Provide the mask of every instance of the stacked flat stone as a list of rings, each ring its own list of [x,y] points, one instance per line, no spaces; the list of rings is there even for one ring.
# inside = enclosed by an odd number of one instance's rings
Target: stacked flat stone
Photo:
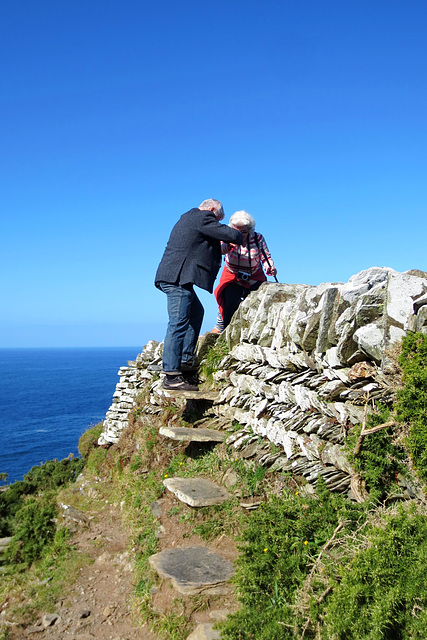
[[[258,462],[302,475],[311,483],[321,474],[330,489],[346,492],[350,485],[352,470],[345,454],[343,443],[347,433],[353,426],[362,422],[366,399],[390,402],[392,397],[389,375],[394,373],[393,349],[409,329],[427,333],[427,274],[418,271],[401,274],[387,268],[373,268],[350,278],[347,284],[323,284],[313,288],[306,285],[265,284],[242,304],[229,327],[226,335],[231,352],[221,363],[214,377],[223,387],[215,406],[216,415],[240,422],[245,427],[228,442],[248,458],[248,450]],[[271,454],[258,441],[260,435],[284,450],[282,454]]]
[[[127,366],[123,366],[118,370],[119,379],[113,397],[113,401],[106,415],[103,425],[103,430],[98,440],[98,445],[112,444],[118,442],[121,433],[128,425],[129,413],[133,409],[136,395],[153,377],[152,373],[148,372],[146,368],[148,363],[159,357],[159,343],[155,341],[150,341],[144,348],[142,353],[138,355],[135,361],[129,361]]]
[[[98,441],[99,444],[104,444],[118,442],[120,433],[128,426],[128,414],[133,407],[134,397],[138,380],[138,371],[136,367],[126,366],[122,366],[118,373],[120,380],[113,395],[113,401],[106,415],[103,428],[103,432]]]

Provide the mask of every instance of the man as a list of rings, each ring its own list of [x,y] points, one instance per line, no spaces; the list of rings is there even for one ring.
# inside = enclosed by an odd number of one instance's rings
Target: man
[[[204,314],[204,309],[192,287],[195,285],[212,293],[213,285],[221,264],[221,241],[237,244],[243,244],[243,237],[240,231],[219,223],[224,217],[223,205],[217,200],[209,199],[202,202],[199,208],[194,208],[182,215],[173,228],[155,277],[155,285],[167,295],[167,300],[169,319],[163,350],[163,369],[165,376],[163,383],[163,388],[178,391],[196,391],[197,387],[186,382],[182,374],[194,370],[195,352]]]

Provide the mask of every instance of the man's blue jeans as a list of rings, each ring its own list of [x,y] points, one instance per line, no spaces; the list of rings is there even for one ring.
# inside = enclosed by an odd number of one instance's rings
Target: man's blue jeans
[[[191,284],[182,286],[161,282],[157,285],[167,296],[167,303],[169,318],[163,351],[163,371],[168,374],[180,374],[182,364],[192,365],[194,361],[194,355],[203,319],[204,309]]]

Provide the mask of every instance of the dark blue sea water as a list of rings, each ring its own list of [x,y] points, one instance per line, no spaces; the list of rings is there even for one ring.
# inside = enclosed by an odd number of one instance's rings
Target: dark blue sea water
[[[70,453],[78,454],[77,445],[79,437],[90,426],[102,421],[111,403],[116,384],[119,380],[117,374],[119,367],[127,364],[127,360],[133,360],[141,349],[137,347],[118,348],[21,349],[0,349],[0,471],[8,474],[8,483],[20,480],[33,466],[54,458],[63,459]]]

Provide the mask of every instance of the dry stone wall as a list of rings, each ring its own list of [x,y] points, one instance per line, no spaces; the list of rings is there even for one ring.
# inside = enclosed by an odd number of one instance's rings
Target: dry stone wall
[[[106,415],[103,425],[103,430],[98,442],[99,445],[113,444],[119,441],[120,434],[128,425],[128,420],[129,412],[133,407],[136,395],[143,390],[152,379],[153,375],[147,371],[147,366],[154,360],[158,359],[161,352],[159,343],[155,341],[150,341],[144,348],[143,352],[137,356],[136,361],[128,361],[127,366],[123,366],[118,370],[119,379],[113,397],[112,403]]]
[[[348,283],[324,283],[318,286],[266,283],[244,301],[225,332],[230,353],[222,361],[214,377],[220,390],[218,399],[213,403],[213,412],[225,422],[237,421],[243,428],[228,441],[237,449],[248,451],[251,447],[260,462],[305,476],[309,487],[320,474],[331,489],[342,492],[349,491],[352,471],[342,446],[349,429],[361,422],[367,398],[389,401],[393,394],[392,376],[395,372],[395,350],[407,330],[427,333],[427,274],[420,271],[399,273],[389,268],[374,267],[351,277]],[[99,443],[116,442],[127,423],[127,414],[137,390],[149,382],[151,410],[163,402],[161,384],[147,369],[149,362],[160,362],[160,345],[150,342],[135,362],[120,370],[121,377]],[[273,453],[259,446],[259,438],[277,445],[277,452]]]

